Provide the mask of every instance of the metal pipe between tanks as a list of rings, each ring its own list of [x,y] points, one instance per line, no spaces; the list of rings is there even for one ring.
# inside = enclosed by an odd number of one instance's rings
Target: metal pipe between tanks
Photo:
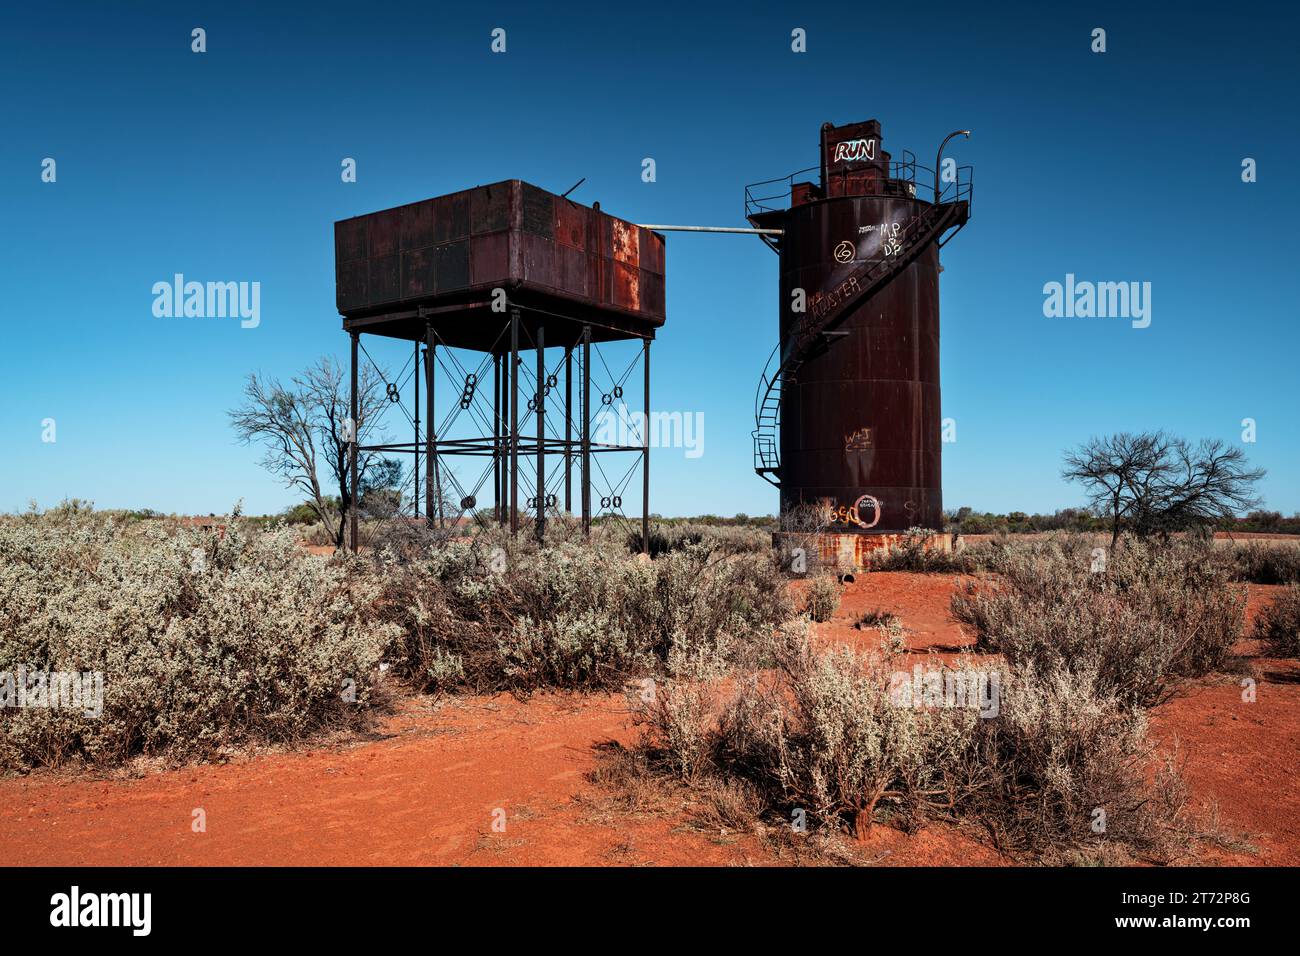
[[[713,233],[724,233],[758,235],[783,235],[784,229],[761,229],[728,227],[669,225],[648,225],[638,224],[638,228],[656,231],[675,231]]]

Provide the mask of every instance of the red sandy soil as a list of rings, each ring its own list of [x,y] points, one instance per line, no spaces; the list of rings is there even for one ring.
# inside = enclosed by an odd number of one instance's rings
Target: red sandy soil
[[[703,829],[682,810],[628,814],[611,807],[607,792],[585,778],[597,763],[596,746],[611,739],[627,743],[636,738],[621,696],[546,694],[522,701],[506,696],[407,701],[371,739],[119,779],[44,773],[0,779],[0,845],[21,848],[21,863],[49,865],[731,865],[772,863],[777,859],[756,838]],[[1291,784],[1300,758],[1300,665],[1258,658],[1258,702],[1246,704],[1234,679],[1207,681],[1158,709],[1152,728],[1164,747],[1179,738],[1196,807],[1218,802],[1219,830],[1253,843],[1256,853],[1212,846],[1201,855],[1205,862],[1250,865],[1300,865],[1300,792]],[[895,612],[909,629],[909,651],[949,655],[970,642],[947,614],[956,577],[876,572],[849,584],[836,619],[818,628],[822,640],[864,640],[851,624],[862,612],[879,608]],[[1005,861],[971,835],[933,825],[912,836],[879,825],[859,856],[880,865],[995,865]],[[1250,586],[1252,616],[1279,588]],[[196,808],[206,812],[206,833],[190,829]],[[493,813],[505,810],[506,832],[493,832]]]

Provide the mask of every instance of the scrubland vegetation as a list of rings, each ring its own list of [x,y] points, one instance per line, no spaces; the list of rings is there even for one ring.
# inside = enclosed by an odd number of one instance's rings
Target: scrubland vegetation
[[[1268,652],[1279,657],[1300,658],[1300,585],[1293,584],[1258,615],[1255,624],[1255,636],[1264,641]]]
[[[64,708],[1,709],[0,768],[55,766],[75,760],[107,766],[138,755],[162,755],[177,759],[208,759],[245,744],[297,740],[330,727],[358,724],[371,704],[379,665],[398,630],[377,620],[372,611],[379,593],[376,581],[350,573],[347,566],[304,555],[291,531],[248,532],[235,520],[222,532],[162,527],[154,523],[127,525],[71,508],[4,521],[0,526],[0,673],[19,669],[103,673],[103,709],[99,717]]]
[[[1118,549],[1098,549],[1085,540],[1066,538],[995,551],[985,559],[991,573],[977,583],[968,583],[952,600],[953,615],[975,633],[979,651],[1000,654],[1014,667],[1089,676],[1098,694],[1114,697],[1127,706],[1152,706],[1165,698],[1179,678],[1199,676],[1222,668],[1244,624],[1245,588],[1236,582],[1232,556],[1208,543],[1179,541],[1164,545],[1133,539]]]
[[[294,532],[282,527],[263,531],[235,514],[210,530],[175,521],[137,521],[96,513],[79,504],[0,521],[0,673],[41,670],[105,674],[102,715],[57,708],[1,708],[0,768],[21,769],[77,762],[108,766],[138,756],[205,760],[249,744],[294,742],[331,728],[360,725],[385,696],[400,691],[528,691],[543,687],[585,690],[617,687],[631,677],[684,674],[751,655],[758,637],[789,615],[785,584],[767,553],[737,547],[731,528],[702,542],[688,528],[669,535],[670,546],[655,562],[640,561],[611,530],[588,546],[560,543],[543,549],[530,539],[491,532],[460,540],[412,535],[370,555],[321,557],[304,553]]]
[[[994,680],[993,709],[899,703],[896,683],[915,666],[898,619],[884,611],[859,617],[853,647],[824,640],[814,623],[836,615],[841,584],[831,575],[815,576],[790,599],[790,579],[766,532],[747,524],[661,523],[653,529],[650,560],[639,554],[639,536],[605,525],[590,545],[485,531],[371,537],[376,547],[359,556],[307,554],[295,530],[230,517],[214,528],[108,515],[73,506],[0,519],[0,673],[20,667],[105,673],[103,712],[97,718],[67,709],[0,709],[0,770],[74,765],[110,767],[143,755],[173,762],[214,759],[253,745],[301,743],[325,732],[360,728],[399,694],[625,690],[643,734],[638,745],[607,757],[653,781],[706,794],[734,829],[791,828],[869,836],[877,825],[913,831],[939,821],[969,829],[1012,857],[1062,861],[1173,860],[1195,835],[1176,768],[1156,756],[1146,713],[1189,679],[1238,667],[1231,650],[1243,627],[1244,578],[1288,580],[1290,559],[1197,539],[1123,540],[1099,559],[1095,537],[1065,534],[1042,541],[1000,541],[952,554],[924,550],[919,533],[884,558],[878,567],[964,575],[952,611],[975,638],[975,649],[946,663],[920,658],[950,685]],[[1294,587],[1258,621],[1256,634],[1279,654],[1297,654],[1300,587]]]

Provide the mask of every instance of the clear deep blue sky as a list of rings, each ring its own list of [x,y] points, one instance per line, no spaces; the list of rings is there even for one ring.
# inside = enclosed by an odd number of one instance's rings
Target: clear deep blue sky
[[[586,176],[575,198],[633,221],[743,225],[743,185],[814,165],[819,124],[879,118],[887,150],[912,149],[924,164],[950,129],[974,129],[949,154],[976,167],[973,221],[943,252],[943,414],[957,421],[957,442],[944,446],[944,506],[1043,512],[1079,502],[1079,492],[1058,479],[1061,451],[1097,433],[1150,428],[1239,442],[1243,417],[1259,423],[1250,458],[1267,469],[1265,504],[1288,513],[1300,510],[1295,271],[1299,204],[1295,6],[1096,3],[1059,11],[1054,4],[749,4],[713,9],[706,4],[436,4],[372,3],[7,3],[0,28],[0,184],[4,223],[0,510],[79,496],[101,505],[200,513],[222,511],[242,497],[248,512],[277,511],[295,498],[257,466],[257,451],[234,444],[226,416],[250,370],[286,377],[327,351],[345,357],[346,340],[333,302],[333,220],[515,176],[559,192]],[[750,470],[754,383],[776,338],[776,257],[753,237],[668,236],[668,320],[654,347],[655,408],[705,413],[705,454],[654,453],[652,503],[664,514],[775,512],[777,494]],[[193,279],[261,282],[261,326],[242,330],[235,319],[155,319],[151,286],[179,272]],[[1135,331],[1125,319],[1045,319],[1042,286],[1069,273],[1088,280],[1152,282],[1152,326]],[[340,182],[342,157],[358,160],[358,183]],[[492,28],[507,29],[507,54],[489,52]],[[208,53],[191,53],[190,30],[207,29]],[[808,53],[790,52],[792,28],[807,29]],[[1107,53],[1090,52],[1092,28],[1107,29]],[[1242,158],[1258,161],[1258,183],[1241,182]],[[39,181],[44,157],[57,159],[57,183]],[[641,182],[641,159],[656,159],[657,183]],[[57,443],[41,442],[44,418],[57,420]],[[405,348],[371,349],[400,366]]]

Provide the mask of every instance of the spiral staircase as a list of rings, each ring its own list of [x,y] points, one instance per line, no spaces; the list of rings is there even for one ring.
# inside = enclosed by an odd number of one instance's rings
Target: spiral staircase
[[[854,312],[893,281],[932,243],[945,244],[969,219],[969,200],[960,199],[926,206],[900,233],[898,252],[878,259],[865,260],[832,291],[815,301],[804,317],[773,350],[761,375],[755,398],[755,428],[752,433],[755,471],[761,478],[780,488],[779,433],[783,391],[786,384],[792,382],[800,366],[850,333],[839,328]]]

